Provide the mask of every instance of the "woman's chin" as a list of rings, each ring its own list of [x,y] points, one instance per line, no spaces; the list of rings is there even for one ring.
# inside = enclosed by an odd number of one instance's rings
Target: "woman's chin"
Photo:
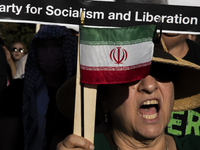
[[[158,127],[157,126],[153,127],[149,127],[143,128],[142,132],[138,134],[142,137],[144,138],[142,139],[150,140],[154,139],[158,137],[163,134],[164,134],[164,131],[162,127]]]

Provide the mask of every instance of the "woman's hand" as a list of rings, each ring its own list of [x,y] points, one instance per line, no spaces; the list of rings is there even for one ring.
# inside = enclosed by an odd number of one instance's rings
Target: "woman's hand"
[[[6,58],[8,63],[11,61],[13,61],[11,55],[10,51],[4,46],[3,45],[4,52],[5,50]]]
[[[13,80],[16,72],[16,66],[11,56],[11,54],[9,50],[4,46],[3,47],[3,48],[5,52],[7,61],[10,67],[12,75],[12,78]]]
[[[74,134],[70,134],[72,135],[67,136],[64,140],[59,143],[58,142],[57,149],[58,150],[93,150],[94,148],[94,147],[93,143],[82,137],[78,136]]]

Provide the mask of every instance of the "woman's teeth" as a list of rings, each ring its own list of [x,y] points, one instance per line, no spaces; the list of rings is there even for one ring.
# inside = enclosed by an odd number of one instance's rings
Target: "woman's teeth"
[[[148,119],[155,119],[157,117],[158,113],[154,113],[156,114],[148,115],[142,115],[143,118]]]
[[[156,100],[148,100],[144,102],[143,105],[158,104],[158,101]]]

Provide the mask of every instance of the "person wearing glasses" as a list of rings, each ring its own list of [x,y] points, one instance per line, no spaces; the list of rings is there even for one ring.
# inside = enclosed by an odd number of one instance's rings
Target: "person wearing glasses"
[[[16,71],[17,65],[19,60],[28,53],[28,50],[26,46],[23,42],[19,41],[17,41],[12,44],[11,45],[10,49],[8,50],[4,45],[3,48],[4,49],[6,56],[7,62],[9,66],[10,69],[7,70],[11,70],[8,73],[8,75],[9,81],[14,78]],[[8,83],[9,85],[9,82]]]

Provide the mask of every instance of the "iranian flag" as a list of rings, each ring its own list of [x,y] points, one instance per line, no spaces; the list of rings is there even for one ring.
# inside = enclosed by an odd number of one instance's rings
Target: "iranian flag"
[[[156,25],[145,25],[141,26],[137,26],[118,28],[98,28],[80,27],[80,61],[81,81],[82,83],[91,84],[109,84],[126,83],[142,79],[148,75],[150,70],[150,67],[153,55],[154,44],[152,41],[155,30]]]

